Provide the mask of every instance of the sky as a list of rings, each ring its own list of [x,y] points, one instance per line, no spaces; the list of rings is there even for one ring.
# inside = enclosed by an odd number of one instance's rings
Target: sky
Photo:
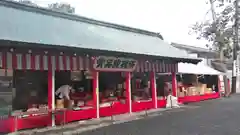
[[[147,30],[155,32],[160,32],[164,38],[168,42],[174,42],[192,46],[205,47],[206,41],[197,40],[195,35],[189,35],[188,33],[190,29],[189,27],[197,21],[201,21],[205,19],[210,19],[209,14],[205,15],[210,8],[210,5],[207,5],[205,0],[31,0],[41,6],[45,6],[50,3],[59,2],[63,2],[68,3],[75,7],[76,13],[82,16],[114,23],[121,24],[128,26]]]

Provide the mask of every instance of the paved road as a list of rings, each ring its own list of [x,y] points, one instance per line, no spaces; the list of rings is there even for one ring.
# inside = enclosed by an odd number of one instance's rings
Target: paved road
[[[240,95],[236,95],[229,98],[222,99],[216,100],[206,101],[199,103],[193,104],[189,104],[187,108],[183,108],[172,110],[167,112],[163,112],[162,115],[143,119],[125,123],[113,125],[79,134],[82,135],[240,135]]]

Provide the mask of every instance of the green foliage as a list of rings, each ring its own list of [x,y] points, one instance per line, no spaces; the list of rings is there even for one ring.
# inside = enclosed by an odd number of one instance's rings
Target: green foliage
[[[216,11],[215,17],[216,19],[215,21],[209,20],[205,20],[200,22],[196,22],[195,24],[191,26],[191,34],[195,34],[197,35],[197,39],[203,39],[208,41],[209,43],[210,44],[205,45],[211,49],[221,52],[222,51],[225,57],[230,58],[232,53],[233,35],[234,14],[235,9],[234,8],[233,1],[229,0],[215,0],[214,3]],[[211,0],[209,3],[210,4]]]
[[[49,4],[48,7],[49,8],[53,10],[62,11],[62,12],[71,13],[75,13],[75,8],[70,5],[71,4],[63,3],[51,3],[53,4]]]
[[[34,3],[30,0],[20,0],[17,2],[24,4],[33,6],[37,6],[38,5]]]
[[[56,3],[49,4],[48,7],[50,9],[57,11],[59,11],[67,13],[75,13],[75,8],[70,5],[71,4],[64,3],[60,3],[56,2]],[[24,4],[33,6],[37,6],[37,3],[36,5],[33,1],[32,3],[32,0],[17,0],[17,2]]]

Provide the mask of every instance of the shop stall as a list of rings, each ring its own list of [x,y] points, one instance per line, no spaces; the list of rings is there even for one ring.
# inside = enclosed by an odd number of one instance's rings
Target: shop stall
[[[178,84],[177,87],[177,91],[178,101],[181,103],[198,102],[204,100],[219,98],[220,96],[219,75],[224,74],[211,68],[207,66],[202,63],[197,64],[197,65],[186,63],[179,63],[179,71],[177,77]]]
[[[171,79],[172,94],[176,97],[176,74],[178,71],[177,63],[182,62],[198,63],[200,60],[190,58],[184,53],[166,43],[160,38],[158,33],[151,32],[103,22],[44,9],[21,4],[10,1],[0,1],[0,8],[3,19],[12,23],[7,23],[0,25],[1,32],[0,37],[0,87],[4,89],[0,91],[0,112],[5,116],[0,118],[0,132],[12,132],[23,129],[36,128],[59,125],[81,120],[117,115],[118,114],[129,113],[162,107],[166,104],[164,97],[158,101],[157,95],[156,76],[159,73],[166,73],[171,74]],[[66,95],[62,95],[57,92],[64,86]],[[31,20],[37,20],[41,19],[33,24]],[[69,26],[68,30],[61,26]],[[4,14],[9,14],[10,18]],[[27,20],[31,18],[35,18],[28,21]],[[15,19],[19,17],[23,19]],[[65,97],[68,95],[69,99]]]
[[[132,111],[134,112],[151,109],[154,108],[153,99],[151,93],[151,87],[150,73],[144,72],[140,73],[136,73],[136,72],[132,74],[131,84],[132,92]]]
[[[167,100],[166,100],[168,95],[170,94],[174,96],[178,96],[177,95],[176,91],[174,91],[176,88],[177,86],[176,75],[177,74],[168,72],[166,73],[157,73],[156,76],[156,84],[157,96],[158,108],[166,107],[166,104]]]
[[[169,62],[155,61],[153,62],[149,61],[145,62],[147,66],[141,66],[142,64],[138,60],[118,57],[96,56],[80,56],[74,55],[72,56],[67,53],[59,53],[49,50],[40,54],[36,54],[34,49],[25,53],[16,49],[10,51],[6,53],[1,53],[1,57],[3,62],[3,67],[13,72],[11,89],[14,90],[15,95],[13,99],[12,110],[8,118],[8,123],[12,123],[11,130],[17,130],[42,127],[54,124],[64,124],[75,121],[100,117],[111,116],[125,113],[134,112],[157,108],[158,104],[156,95],[155,76],[156,72],[176,72],[176,64],[172,64]],[[70,104],[66,103],[61,100],[55,99],[55,92],[63,85],[71,85],[75,91],[74,93],[70,93]],[[54,109],[48,109],[54,106]],[[167,69],[162,70],[163,67]],[[146,71],[150,72],[148,75]]]
[[[93,75],[89,68],[81,68],[84,70],[74,71],[56,71],[55,74],[55,88],[59,88],[63,85],[67,85],[65,84],[71,85],[74,90],[74,93],[70,93],[70,103],[66,104],[67,103],[62,100],[58,101],[57,99],[56,102],[56,109],[58,110],[56,116],[56,124],[59,124],[63,122],[65,123],[86,119],[90,119],[96,117],[96,110],[94,100],[93,87]],[[63,111],[61,114],[61,110]]]
[[[131,112],[136,112],[156,108],[157,105],[156,94],[155,78],[154,77],[156,72],[165,72],[162,68],[166,68],[166,71],[173,72],[176,71],[175,64],[165,62],[157,61],[154,62],[150,61],[137,60],[126,58],[118,58],[114,57],[99,56],[95,60],[93,67],[94,70],[99,72],[99,100],[100,104],[99,113],[100,116],[109,116]],[[125,63],[127,65],[121,65]]]
[[[102,117],[110,116],[120,114],[128,113],[129,111],[129,101],[128,97],[131,93],[125,93],[127,92],[129,88],[127,85],[130,82],[127,82],[126,75],[127,72],[133,72],[135,69],[137,65],[137,61],[133,59],[125,58],[110,57],[104,56],[99,56],[94,59],[93,70],[98,72],[98,78],[97,78],[99,83],[98,88],[99,92],[98,97],[99,95],[99,116]]]
[[[33,49],[25,53],[22,49],[16,50],[10,50],[5,53],[1,52],[2,63],[2,67],[8,69],[5,71],[12,72],[11,79],[9,86],[13,94],[11,112],[8,117],[14,117],[14,125],[12,122],[12,126],[17,126],[13,129],[16,130],[31,128],[42,127],[51,125],[51,115],[48,113],[54,113],[55,115],[56,124],[66,123],[83,119],[96,118],[96,109],[93,97],[93,93],[92,88],[88,85],[92,86],[92,78],[87,78],[87,72],[90,68],[90,58],[83,56],[71,56],[67,54],[56,54],[57,52],[52,52],[49,50],[38,54],[39,50],[37,51]],[[75,102],[74,106],[70,108],[64,107],[64,103],[57,100],[52,100],[55,94],[55,92],[60,86],[66,84],[71,84],[76,91],[74,94],[70,95],[72,102]],[[49,111],[50,103],[57,108],[53,111]],[[50,52],[52,56],[48,56]]]

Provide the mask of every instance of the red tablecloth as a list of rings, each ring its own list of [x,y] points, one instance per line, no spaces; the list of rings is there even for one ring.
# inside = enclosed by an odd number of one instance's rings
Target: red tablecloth
[[[27,117],[23,118],[22,116],[22,118],[18,116],[9,116],[8,118],[2,119],[0,121],[0,132],[8,133],[9,132],[13,132],[18,130],[27,129],[37,128],[44,127],[50,125],[50,120],[51,120],[50,116],[46,113],[47,114],[35,115],[31,115]]]
[[[14,118],[12,117],[7,117],[9,116],[5,117],[1,117],[0,122],[0,133],[6,133],[13,132],[15,128],[14,125]]]
[[[190,96],[178,97],[178,102],[183,103],[198,102],[205,100],[211,99],[215,99],[220,97],[219,93],[212,93],[208,94],[200,95]]]
[[[165,108],[166,106],[166,99],[158,99],[157,104],[158,108]]]
[[[43,127],[50,126],[51,122],[51,113],[44,113],[46,114],[40,113],[42,114],[32,114],[26,117],[15,116],[11,116],[3,119],[2,117],[0,120],[0,133],[6,133],[13,132],[19,130],[26,129],[39,128]],[[55,116],[55,120],[57,125],[66,123],[76,121],[87,119],[96,118],[96,109],[92,108],[90,108],[90,109],[74,111],[75,110],[61,110],[54,112]],[[65,118],[64,116],[65,114]]]
[[[67,110],[65,116],[65,123],[69,123],[70,122],[84,120],[94,118],[96,118],[96,109],[94,108],[89,108],[91,109],[81,110],[76,110],[78,111],[71,110]],[[58,114],[60,115],[56,116],[56,123],[63,122],[64,116],[62,114]]]
[[[105,117],[114,115],[123,114],[128,112],[128,108],[127,104],[123,103],[122,103],[119,101],[114,101],[110,106],[102,107],[100,107],[99,113],[100,117]]]
[[[141,101],[137,102],[133,101],[132,104],[132,112],[137,112],[145,110],[153,109],[154,107],[153,101],[151,100],[147,100],[145,101]]]

